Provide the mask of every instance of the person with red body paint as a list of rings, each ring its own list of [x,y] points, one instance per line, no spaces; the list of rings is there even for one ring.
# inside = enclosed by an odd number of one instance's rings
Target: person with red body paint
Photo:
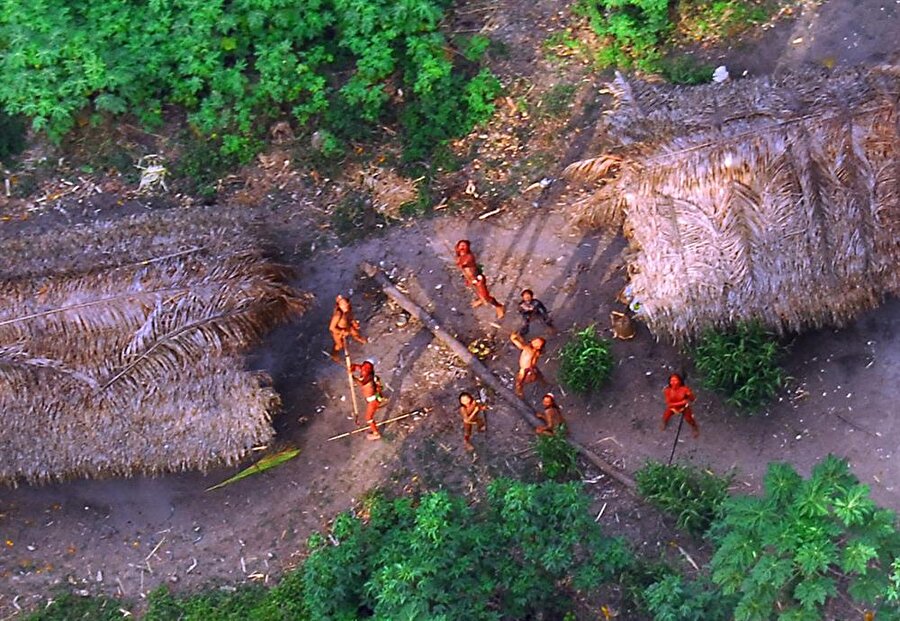
[[[379,379],[376,375],[373,363],[369,361],[366,361],[361,364],[351,364],[351,371],[355,373],[358,372],[359,376],[354,375],[353,378],[360,386],[366,402],[366,421],[369,425],[370,431],[366,438],[369,440],[379,440],[381,436],[375,423],[375,412],[386,403],[387,399],[383,396],[381,383]]]
[[[663,392],[666,403],[666,407],[660,429],[665,430],[671,417],[676,414],[682,415],[685,421],[692,427],[694,438],[699,437],[699,428],[694,418],[690,404],[696,398],[692,390],[684,384],[682,378],[677,374],[671,374],[668,385]]]
[[[459,240],[455,248],[457,265],[461,270],[466,281],[466,286],[472,286],[479,298],[472,302],[473,308],[486,304],[493,306],[496,313],[497,319],[502,319],[505,313],[505,306],[497,301],[489,292],[486,278],[479,268],[475,257],[471,250],[470,240]]]

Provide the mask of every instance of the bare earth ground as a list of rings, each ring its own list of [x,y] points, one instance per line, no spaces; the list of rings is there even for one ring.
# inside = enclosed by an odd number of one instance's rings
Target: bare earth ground
[[[482,221],[464,212],[393,228],[346,248],[332,247],[312,235],[307,214],[315,205],[312,194],[263,200],[256,210],[263,234],[272,240],[283,261],[297,267],[297,286],[317,294],[317,306],[296,324],[278,329],[255,355],[252,364],[270,372],[284,399],[284,412],[276,422],[281,443],[301,447],[302,455],[287,465],[214,492],[203,491],[233,471],[124,480],[86,481],[0,491],[0,619],[36,607],[58,588],[137,599],[164,582],[177,589],[275,579],[303,556],[305,538],[376,485],[409,492],[445,487],[478,496],[487,478],[504,475],[537,477],[529,429],[500,403],[490,414],[488,434],[477,437],[475,456],[464,453],[454,407],[456,393],[478,385],[415,321],[398,328],[399,313],[356,272],[360,260],[379,262],[413,298],[463,341],[494,334],[498,347],[490,368],[510,382],[516,355],[505,339],[518,322],[512,312],[496,330],[489,310],[467,308],[470,297],[452,263],[449,249],[458,238],[469,237],[494,284],[495,295],[512,305],[522,287],[533,287],[564,331],[595,322],[603,328],[620,284],[621,238],[606,234],[586,234],[569,227],[562,184],[555,184],[544,195],[475,201],[475,214],[500,206],[506,211]],[[737,490],[754,491],[769,460],[789,460],[804,472],[829,451],[846,457],[879,503],[900,510],[899,424],[893,420],[900,387],[900,300],[891,300],[843,329],[808,333],[795,339],[786,366],[792,380],[779,402],[752,419],[737,417],[714,396],[699,390],[697,414],[703,433],[697,442],[684,433],[677,457],[721,471],[737,468]],[[658,432],[663,382],[671,370],[691,370],[680,353],[641,329],[634,340],[613,345],[618,363],[609,388],[588,400],[558,393],[573,435],[631,473],[646,459],[667,459],[675,430]],[[804,63],[879,62],[896,54],[894,34],[900,30],[900,10],[891,2],[832,0],[822,6],[806,5],[796,19],[783,21],[736,49],[721,52],[735,75],[771,71]],[[497,59],[498,71],[525,77],[539,89],[584,78],[570,124],[532,137],[551,162],[535,174],[554,176],[564,164],[587,155],[602,138],[593,135],[599,79],[574,66],[547,62],[540,46],[548,31],[562,26],[564,3],[511,1],[470,6],[474,28],[487,27],[514,51],[508,59]],[[382,443],[365,442],[360,436],[329,442],[328,437],[351,429],[346,373],[320,353],[330,346],[326,326],[334,294],[351,291],[370,344],[353,349],[355,358],[372,357],[392,397],[383,417],[427,407],[430,413],[388,427]],[[674,541],[703,556],[702,544],[684,541],[666,520],[592,472],[585,472],[602,524],[610,532],[627,535],[637,547],[672,555]],[[552,382],[565,333],[551,338],[547,374]],[[102,213],[115,213],[115,203],[100,196]],[[481,174],[470,165],[459,177]],[[538,387],[527,396],[536,404]]]

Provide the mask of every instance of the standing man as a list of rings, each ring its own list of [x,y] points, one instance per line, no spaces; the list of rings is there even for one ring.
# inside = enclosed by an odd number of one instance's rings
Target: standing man
[[[539,380],[544,381],[541,373],[537,366],[540,357],[543,351],[545,344],[545,339],[539,337],[535,338],[530,341],[525,341],[518,333],[514,332],[509,336],[514,345],[521,350],[519,361],[519,370],[516,377],[515,384],[515,391],[517,396],[524,399],[524,384],[533,382]]]
[[[463,421],[464,433],[464,442],[466,451],[474,451],[474,447],[471,442],[472,433],[476,427],[479,432],[486,432],[486,422],[482,413],[487,407],[483,404],[475,400],[473,396],[467,392],[462,392],[459,396],[459,411]]]
[[[466,286],[473,286],[478,297],[472,304],[473,308],[486,304],[493,306],[496,313],[497,319],[502,319],[505,313],[505,306],[497,301],[490,293],[487,284],[486,278],[478,265],[475,257],[471,250],[470,240],[459,240],[455,248],[457,265],[461,270],[466,281]]]
[[[336,302],[329,326],[329,330],[332,336],[334,343],[331,355],[332,360],[339,363],[340,362],[339,353],[344,350],[346,337],[351,337],[358,342],[364,344],[369,341],[359,333],[359,322],[354,319],[351,302],[340,294],[336,296]]]
[[[682,415],[684,419],[692,428],[692,434],[695,439],[699,436],[699,428],[693,416],[690,403],[695,400],[695,396],[691,389],[684,384],[680,375],[676,374],[671,374],[668,385],[664,390],[664,396],[666,403],[666,407],[660,429],[665,430],[670,419],[675,414]]]
[[[353,376],[353,378],[360,386],[366,402],[366,421],[369,425],[370,431],[367,435],[367,440],[379,440],[381,436],[375,423],[375,414],[377,410],[385,404],[387,400],[382,393],[382,386],[379,378],[375,375],[374,364],[368,360],[361,364],[351,364],[351,372],[359,372],[359,376]]]
[[[548,393],[543,396],[542,403],[544,409],[543,413],[536,413],[536,417],[546,423],[535,428],[535,432],[540,435],[556,435],[556,433],[565,422],[563,418],[559,407],[555,401],[555,397],[552,393]]]
[[[523,320],[523,324],[519,331],[520,336],[527,336],[530,328],[530,322],[536,318],[541,320],[548,329],[555,330],[552,324],[548,311],[543,303],[534,297],[532,289],[524,289],[521,294],[521,301],[518,306],[518,311]]]

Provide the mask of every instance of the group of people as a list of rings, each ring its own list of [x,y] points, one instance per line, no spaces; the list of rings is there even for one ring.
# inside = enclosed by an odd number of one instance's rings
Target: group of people
[[[375,421],[375,414],[386,402],[381,383],[375,372],[374,364],[368,360],[360,364],[351,363],[347,348],[347,339],[351,338],[360,343],[366,343],[367,339],[360,334],[359,322],[354,319],[350,300],[338,294],[329,327],[334,343],[330,358],[339,363],[343,351],[348,372],[361,389],[366,405],[366,423],[369,427],[368,440],[378,440],[381,436]],[[531,288],[521,291],[521,298],[517,309],[522,321],[519,330],[511,333],[510,340],[520,351],[515,382],[516,395],[524,399],[524,385],[539,381],[546,384],[538,365],[547,341],[542,336],[526,340],[532,321],[540,320],[550,334],[556,332],[546,306],[535,297]],[[464,278],[466,286],[473,288],[476,298],[472,303],[473,309],[485,305],[492,307],[499,321],[505,316],[506,308],[490,292],[487,279],[472,250],[470,241],[463,239],[455,245],[456,263]],[[695,438],[700,432],[692,414],[691,403],[696,397],[679,375],[673,374],[664,392],[666,404],[662,425],[663,430],[673,415],[678,414],[692,427]],[[467,451],[475,450],[471,440],[474,431],[484,432],[488,428],[484,413],[488,406],[477,400],[468,392],[461,392],[458,398],[460,415],[462,419],[464,445]],[[543,410],[535,414],[543,423],[535,428],[536,434],[551,435],[559,432],[564,420],[554,395],[548,391],[542,398]]]

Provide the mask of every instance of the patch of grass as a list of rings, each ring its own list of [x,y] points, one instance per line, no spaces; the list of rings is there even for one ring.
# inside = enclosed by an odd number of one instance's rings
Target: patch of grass
[[[555,435],[538,435],[534,444],[535,450],[540,462],[542,472],[549,480],[563,480],[572,477],[578,473],[577,460],[577,450],[569,444],[565,437],[566,430],[563,424]]]
[[[208,202],[212,202],[217,194],[216,182],[241,164],[240,160],[236,156],[224,154],[218,147],[215,140],[210,141],[185,135],[183,142],[183,151],[173,167],[174,175],[187,181],[192,191]]]
[[[664,78],[673,84],[688,85],[694,85],[708,83],[712,80],[714,69],[711,65],[699,62],[691,56],[687,55],[663,60],[660,65],[660,71]]]
[[[678,526],[696,536],[703,535],[720,515],[723,502],[728,496],[728,489],[733,476],[720,477],[708,471],[691,466],[674,465],[668,466],[658,462],[648,462],[635,475],[639,492],[647,501],[676,518]]]
[[[611,374],[614,362],[610,349],[610,341],[597,336],[595,326],[591,325],[574,335],[563,347],[561,351],[561,361],[559,369],[559,379],[561,384],[577,393],[586,394],[597,390],[605,384]]]
[[[576,93],[577,88],[575,84],[560,83],[555,85],[542,95],[538,105],[541,116],[548,117],[561,117],[567,114]]]
[[[340,201],[333,211],[331,218],[332,229],[342,243],[346,244],[366,237],[376,230],[384,227],[387,223],[385,218],[374,209],[371,198],[360,192],[351,192]]]
[[[784,374],[779,364],[784,351],[773,335],[765,330],[758,322],[739,323],[731,330],[707,330],[693,349],[692,356],[695,364],[702,376],[703,386],[726,396],[728,403],[743,411],[751,413],[758,410],[773,397],[784,382]]]
[[[566,31],[559,31],[551,34],[543,43],[543,47],[547,60],[553,60],[564,61],[572,57],[582,61],[590,59],[592,55],[590,48],[586,43],[571,33]]]
[[[717,40],[727,37],[733,37],[748,29],[769,19],[783,2],[776,0],[753,1],[749,0],[703,0],[698,2],[680,3],[679,8],[680,19],[678,25],[679,34],[691,40]]]
[[[66,594],[54,599],[53,603],[25,617],[25,621],[121,621],[123,614],[120,610],[124,606],[119,601],[102,597],[81,597],[70,594]]]

